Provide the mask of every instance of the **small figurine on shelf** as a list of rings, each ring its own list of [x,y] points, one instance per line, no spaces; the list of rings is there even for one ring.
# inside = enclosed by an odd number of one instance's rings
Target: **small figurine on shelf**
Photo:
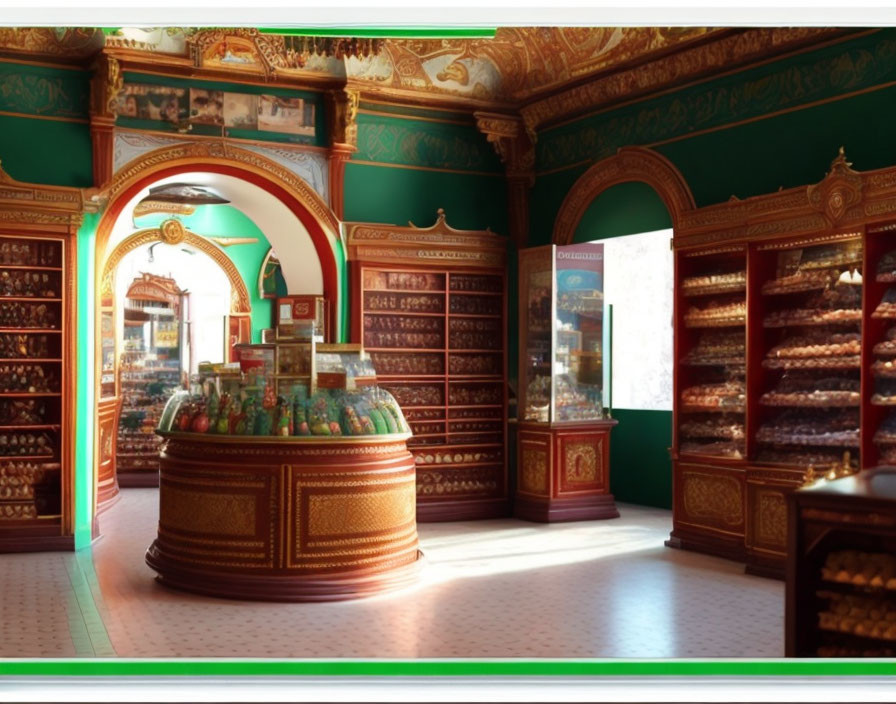
[[[228,434],[230,424],[231,410],[231,396],[226,393],[221,395],[221,405],[218,417],[215,426],[215,432],[219,434]]]
[[[262,405],[262,407],[258,409],[255,416],[254,429],[254,434],[258,436],[268,436],[272,434],[272,430],[273,422],[270,411]]]
[[[305,400],[302,396],[297,394],[293,399],[293,434],[306,436],[311,434],[305,407]]]
[[[254,432],[255,421],[257,413],[256,400],[250,396],[244,401],[243,406],[244,411],[243,416],[237,423],[237,434],[244,435],[252,435]]]
[[[191,425],[191,431],[199,433],[206,433],[209,428],[209,417],[205,409],[200,407],[198,411],[193,418]]]
[[[209,385],[209,391],[207,399],[207,417],[213,433],[215,431],[215,425],[218,418],[220,402],[217,392],[216,386],[213,383]]]
[[[293,432],[293,421],[291,404],[283,397],[278,397],[278,415],[277,430],[276,435],[289,437]]]
[[[228,422],[228,433],[232,435],[239,435],[243,434],[240,428],[240,423],[244,422],[245,416],[242,411],[242,405],[239,397],[235,397],[231,407]]]

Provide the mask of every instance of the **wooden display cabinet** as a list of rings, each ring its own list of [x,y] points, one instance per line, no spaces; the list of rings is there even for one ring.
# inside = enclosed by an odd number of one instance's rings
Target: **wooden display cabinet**
[[[896,332],[896,305],[896,294],[896,239],[886,214],[896,210],[896,168],[861,174],[850,168],[841,151],[825,180],[816,185],[685,212],[675,230],[675,334],[673,464],[673,531],[667,544],[745,561],[749,572],[782,578],[787,551],[786,501],[809,469],[822,473],[837,465],[863,469],[896,459],[896,419],[886,406],[896,403],[896,373],[886,361],[896,361]]]
[[[73,505],[75,373],[76,348],[75,343],[75,234],[81,221],[83,204],[80,192],[75,189],[43,187],[15,182],[0,169],[0,362],[0,552],[73,549]]]
[[[788,657],[896,657],[896,468],[886,467],[831,481],[821,481],[788,495],[789,517],[785,630],[785,652]]]
[[[609,489],[609,454],[610,432],[617,422],[605,416],[602,405],[603,371],[603,244],[581,244],[561,247],[551,245],[521,251],[519,271],[520,357],[520,381],[516,493],[514,507],[515,516],[538,522],[610,518],[619,516]]]
[[[437,223],[428,228],[355,223],[346,225],[352,284],[352,340],[363,344],[373,360],[380,386],[393,393],[415,434],[407,443],[417,465],[417,513],[420,521],[460,520],[507,516],[510,510],[506,471],[506,240],[488,231],[459,231],[448,226],[440,209]]]

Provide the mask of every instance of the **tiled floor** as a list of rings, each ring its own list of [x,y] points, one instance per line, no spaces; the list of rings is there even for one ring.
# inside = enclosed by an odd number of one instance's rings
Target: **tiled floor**
[[[549,525],[510,520],[419,525],[421,544],[427,560],[421,583],[408,590],[357,601],[317,604],[278,604],[230,601],[187,594],[160,587],[144,561],[144,551],[154,537],[158,512],[158,491],[153,489],[126,489],[120,502],[100,518],[105,537],[78,555],[58,553],[0,555],[0,657],[200,657],[204,656],[318,658],[559,657],[564,658],[783,657],[783,583],[744,575],[740,564],[663,547],[672,520],[668,511],[621,505],[621,519]]]

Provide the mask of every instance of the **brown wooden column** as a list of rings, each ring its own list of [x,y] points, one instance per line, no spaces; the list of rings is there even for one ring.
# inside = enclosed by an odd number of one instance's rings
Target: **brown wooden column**
[[[101,53],[94,64],[94,72],[91,83],[90,127],[91,131],[94,185],[99,187],[110,181],[114,173],[113,146],[117,96],[123,86],[123,76],[118,60]]]
[[[345,165],[357,148],[357,115],[360,99],[360,90],[351,88],[332,90],[327,93],[327,106],[328,128],[331,147],[329,157],[329,195],[330,207],[340,220],[344,219],[344,181]]]
[[[482,112],[476,112],[477,127],[493,146],[505,167],[507,179],[508,220],[510,237],[519,249],[525,247],[528,240],[529,216],[529,192],[534,182],[534,134],[530,134],[524,127],[523,121],[519,116]]]

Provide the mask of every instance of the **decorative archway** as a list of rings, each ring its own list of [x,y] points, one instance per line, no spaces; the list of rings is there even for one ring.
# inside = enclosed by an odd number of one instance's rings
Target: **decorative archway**
[[[339,248],[339,221],[319,195],[296,175],[273,161],[253,152],[233,146],[222,140],[187,141],[148,152],[123,166],[105,186],[91,197],[103,210],[96,230],[95,281],[97,294],[102,293],[109,260],[113,253],[107,251],[114,227],[124,209],[142,190],[163,179],[185,173],[205,172],[231,176],[259,187],[281,202],[298,220],[307,232],[320,263],[324,296],[332,301],[330,329],[336,331],[340,309],[341,269],[336,259]],[[116,426],[117,397],[103,398],[101,391],[101,325],[97,325],[95,340],[97,379],[93,407],[97,421],[94,434],[94,481],[97,513],[111,505],[118,496],[111,442]],[[250,308],[248,292],[237,273],[241,286],[232,288],[242,300],[237,306]],[[96,321],[102,321],[102,294],[96,295]]]
[[[233,263],[222,249],[205,238],[185,229],[179,221],[171,219],[163,222],[159,228],[146,229],[136,232],[117,244],[106,260],[100,282],[100,300],[106,300],[114,295],[115,272],[119,263],[130,252],[148,243],[161,242],[172,245],[184,243],[191,246],[209,256],[224,272],[231,284],[231,315],[237,316],[251,314],[250,296],[244,281]]]
[[[674,228],[682,213],[695,208],[695,202],[688,186],[681,174],[670,161],[655,151],[641,147],[623,147],[613,156],[600,161],[589,168],[575,183],[563,201],[555,221],[551,242],[558,244],[569,244],[573,242],[576,230],[587,209],[598,195],[612,186],[622,183],[635,181],[644,182],[655,190],[662,200],[670,214]]]

